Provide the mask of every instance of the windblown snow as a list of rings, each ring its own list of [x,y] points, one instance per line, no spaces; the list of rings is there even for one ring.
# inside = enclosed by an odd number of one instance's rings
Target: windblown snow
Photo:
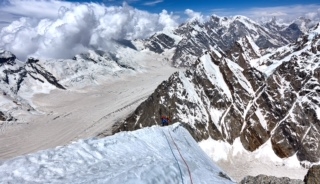
[[[219,167],[215,165],[205,153],[201,149],[188,132],[179,124],[175,124],[167,127],[161,127],[155,126],[131,132],[122,132],[115,135],[101,139],[90,139],[77,141],[68,146],[51,149],[19,157],[3,162],[0,166],[0,177],[3,183],[143,183],[147,184],[162,183],[190,183],[190,179],[194,183],[234,183]],[[188,167],[190,171],[190,176],[188,173]]]

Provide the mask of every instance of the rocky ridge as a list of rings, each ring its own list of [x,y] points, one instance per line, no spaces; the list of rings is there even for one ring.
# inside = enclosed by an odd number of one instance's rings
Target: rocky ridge
[[[320,165],[313,165],[308,171],[307,175],[305,176],[304,181],[307,184],[313,184],[320,183]]]
[[[259,175],[254,177],[252,176],[248,176],[244,178],[241,182],[238,183],[243,184],[258,184],[256,183],[263,184],[304,184],[303,180],[291,179],[287,177],[278,178],[273,176]]]
[[[319,98],[320,86],[320,60],[320,29],[319,24],[299,39],[296,43],[282,47],[271,53],[260,56],[256,49],[256,45],[247,37],[237,42],[234,52],[225,53],[217,50],[205,53],[196,63],[193,69],[175,73],[168,80],[163,82],[148,99],[139,106],[131,116],[114,126],[114,132],[126,130],[133,130],[152,125],[159,124],[161,114],[171,115],[172,122],[182,122],[197,141],[211,137],[216,140],[222,140],[232,144],[235,139],[240,138],[244,148],[252,152],[268,141],[271,141],[274,152],[281,158],[292,156],[296,154],[300,161],[316,162],[320,161],[320,130],[320,116],[319,112],[320,106]]]
[[[261,49],[277,48],[296,41],[296,40],[302,33],[300,24],[307,21],[301,20],[299,26],[298,24],[294,22],[288,25],[279,25],[275,19],[264,25],[261,25],[243,16],[236,16],[231,18],[223,17],[212,15],[209,20],[205,22],[201,22],[196,19],[181,25],[171,33],[157,33],[150,38],[144,41],[144,46],[150,50],[158,53],[162,53],[169,49],[174,49],[174,52],[171,58],[174,66],[191,66],[197,58],[204,54],[205,51],[214,49],[218,50],[227,51],[231,49],[236,41],[244,37],[247,37],[254,42]]]
[[[308,171],[308,172],[305,176],[304,180],[292,179],[285,177],[278,178],[278,177],[264,175],[252,176],[248,176],[242,179],[239,183],[242,184],[254,184],[258,183],[263,184],[315,184],[320,183],[320,165],[313,165]]]

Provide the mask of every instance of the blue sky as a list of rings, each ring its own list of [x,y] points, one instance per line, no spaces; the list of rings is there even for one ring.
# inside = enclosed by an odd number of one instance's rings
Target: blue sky
[[[188,8],[197,14],[205,18],[213,14],[220,16],[228,16],[241,15],[246,16],[256,21],[267,21],[274,17],[283,22],[289,22],[299,17],[305,17],[317,22],[320,20],[320,4],[319,0],[238,0],[124,0],[126,1],[120,0],[0,0],[0,28],[11,23],[11,22],[20,18],[21,17],[29,17],[41,19],[44,18],[49,18],[53,19],[57,18],[60,7],[68,7],[81,4],[95,3],[107,7],[114,6],[121,7],[125,1],[130,7],[132,7],[153,14],[160,14],[164,9],[170,14],[180,17],[180,22],[184,22],[191,15],[185,12]]]
[[[224,9],[228,10],[233,10],[237,11],[255,8],[275,7],[284,6],[311,5],[318,5],[320,4],[319,0],[241,0],[181,0],[128,0],[124,2],[126,2],[133,7],[155,13],[158,13],[165,9],[170,12],[182,12],[186,9],[192,9],[192,10],[204,13],[214,13],[214,10],[218,9],[219,10]],[[125,1],[119,0],[94,0],[93,2],[103,3],[107,5],[120,5]],[[71,2],[91,2],[84,0],[68,0]]]
[[[320,17],[320,0],[124,0],[48,0],[0,0],[0,24],[8,18],[14,19],[14,16],[22,16],[34,13],[34,16],[41,17],[41,12],[46,18],[47,12],[54,13],[51,11],[57,11],[53,8],[47,9],[47,5],[50,8],[51,4],[56,8],[60,6],[68,6],[67,3],[88,3],[92,2],[105,5],[106,6],[121,6],[125,2],[132,7],[152,13],[160,14],[162,10],[166,10],[170,13],[180,16],[185,16],[185,10],[188,9],[198,12],[205,16],[215,14],[219,16],[224,16],[243,15],[253,19],[260,17],[266,17],[275,16],[284,19],[290,20],[300,16],[304,16],[312,19],[315,16]],[[39,4],[41,9],[37,9]],[[43,11],[44,8],[47,11]]]

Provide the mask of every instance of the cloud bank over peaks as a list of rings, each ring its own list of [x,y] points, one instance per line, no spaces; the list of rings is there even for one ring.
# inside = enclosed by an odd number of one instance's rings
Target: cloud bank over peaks
[[[25,14],[26,15],[18,20],[14,21],[9,25],[3,28],[0,33],[0,47],[13,52],[19,59],[24,60],[30,56],[49,58],[71,58],[75,55],[88,49],[97,49],[108,50],[113,49],[112,45],[112,40],[127,39],[145,38],[153,34],[158,31],[167,30],[171,30],[179,25],[177,21],[179,17],[173,15],[164,10],[158,14],[153,14],[133,8],[125,4],[121,6],[113,6],[107,7],[101,4],[92,3],[76,4],[70,4],[66,5],[64,1],[49,1],[41,0],[36,2],[44,3],[43,6],[48,6],[48,2],[54,4],[61,2],[63,6],[53,6],[57,14],[51,13],[45,14],[43,19],[41,16],[41,12],[33,11],[31,7],[29,11],[38,14],[39,16]],[[12,4],[7,8],[1,8],[8,12],[12,11]],[[14,4],[19,8],[21,4]],[[25,0],[29,2],[37,0]],[[16,3],[16,0],[11,1]]]
[[[201,13],[200,12],[196,12],[190,9],[186,9],[184,13],[188,16],[187,22],[188,21],[192,21],[196,20],[200,22],[204,22],[205,20],[205,19]],[[208,17],[207,18],[208,20]]]
[[[287,24],[292,22],[296,20],[297,18],[302,17],[312,20],[312,24],[317,24],[320,20],[320,5],[318,4],[310,4],[308,5],[295,5],[287,6],[265,7],[261,8],[239,9],[214,9],[212,10],[212,14],[216,14],[220,16],[233,16],[236,14],[245,16],[258,22],[263,22],[261,23],[267,22],[276,17],[277,21],[280,23],[285,23]]]

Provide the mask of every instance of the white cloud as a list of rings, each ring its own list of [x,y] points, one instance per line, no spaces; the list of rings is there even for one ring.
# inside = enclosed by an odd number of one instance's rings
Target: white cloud
[[[160,15],[159,20],[158,20],[160,24],[164,26],[163,30],[168,31],[172,30],[177,27],[178,27],[177,19],[178,21],[179,17],[174,15],[172,14],[174,13],[167,14],[169,13],[165,10],[161,10],[163,11],[158,15]]]
[[[18,16],[23,17],[47,18],[56,18],[58,15],[58,10],[62,7],[70,8],[70,7],[74,5],[75,4],[66,1],[50,0],[8,0],[6,4],[7,5],[2,5],[0,8],[0,12],[4,13]]]
[[[303,5],[281,6],[276,7],[254,8],[242,10],[234,9],[215,9],[210,12],[220,16],[224,16],[243,15],[257,21],[265,21],[269,20],[273,17],[275,17],[279,20],[283,21],[284,22],[289,22],[294,20],[298,18],[299,17],[305,17],[310,19],[315,22],[319,22],[320,20],[320,5],[312,4],[308,5]]]
[[[146,2],[142,5],[150,6],[153,6],[159,3],[163,2],[163,0],[154,0],[156,1]]]
[[[186,9],[185,12],[185,13],[188,17],[187,21],[188,19],[188,21],[197,20],[200,22],[203,22],[204,20],[203,16],[200,12],[196,12],[190,9]]]
[[[38,4],[37,7],[49,7],[50,2],[52,3],[52,7],[56,11],[51,10],[43,14],[39,11],[33,8],[23,7],[19,7],[26,5],[24,1],[29,1],[33,2],[37,0],[24,0],[20,5],[17,0],[13,0],[17,9],[22,9],[20,15],[26,16],[14,21],[9,25],[3,28],[0,33],[0,47],[10,51],[17,55],[17,57],[23,60],[30,56],[34,56],[54,58],[70,58],[79,53],[91,48],[107,50],[112,49],[112,40],[123,39],[145,38],[159,31],[172,28],[178,26],[176,17],[163,11],[159,14],[153,14],[143,11],[135,9],[125,4],[121,6],[113,6],[107,7],[103,5],[94,3],[76,4],[71,4],[67,5],[62,2],[61,6],[57,6],[58,1],[41,1],[43,5]],[[13,14],[13,4],[7,8],[2,8],[1,12],[9,12]]]

